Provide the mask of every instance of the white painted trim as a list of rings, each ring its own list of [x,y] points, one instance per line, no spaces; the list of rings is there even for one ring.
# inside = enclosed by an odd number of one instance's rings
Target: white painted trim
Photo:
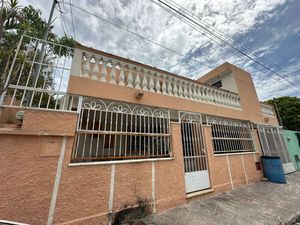
[[[15,222],[4,220],[0,220],[0,224],[5,223],[3,224],[17,225],[31,225],[29,224],[22,223],[16,222]]]
[[[171,158],[162,158],[144,159],[137,159],[129,160],[111,161],[94,162],[90,162],[74,163],[69,163],[69,165],[70,167],[83,166],[107,165],[121,164],[130,163],[135,163],[148,162],[165,161],[174,160],[175,158],[173,157]]]
[[[270,127],[283,128],[282,126],[278,125],[267,124],[265,123],[253,122],[254,124],[259,125]]]
[[[231,184],[233,190],[234,188],[232,177],[231,171],[230,164],[228,156],[226,156],[228,168],[229,175],[230,179],[230,182]]]
[[[66,146],[67,141],[67,137],[64,136],[62,142],[61,147],[60,154],[57,165],[57,170],[55,178],[53,190],[52,195],[51,202],[48,215],[47,225],[52,225],[53,221],[54,214],[55,210],[57,197],[58,193],[59,185],[61,176],[62,168],[64,157]]]
[[[244,159],[243,155],[241,155],[242,163],[245,177],[246,181],[247,186],[248,184],[248,179],[246,170],[245,166]]]
[[[257,162],[257,155],[255,154],[253,155],[254,161],[255,162]]]
[[[218,154],[214,154],[214,157],[231,156],[232,155],[243,155],[252,154],[256,154],[260,152],[239,152],[237,153],[232,153]]]
[[[109,218],[109,225],[113,224],[112,223],[113,204],[114,200],[114,195],[115,179],[115,164],[113,164],[111,168],[111,174],[110,185],[109,200],[109,204],[108,206],[110,215]]]
[[[152,165],[152,197],[153,209],[153,213],[156,213],[156,205],[155,190],[155,163],[153,160]]]
[[[21,110],[43,111],[47,111],[56,112],[65,113],[78,114],[78,112],[77,111],[65,110],[53,109],[47,108],[49,109],[45,108],[39,108],[27,107],[21,106],[5,105],[1,105],[0,109],[1,108],[19,108]]]

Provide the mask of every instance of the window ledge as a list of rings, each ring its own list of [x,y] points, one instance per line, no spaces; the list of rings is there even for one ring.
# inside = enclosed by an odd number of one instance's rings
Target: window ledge
[[[103,165],[121,164],[138,163],[147,162],[164,161],[174,160],[176,158],[172,157],[168,157],[170,158],[162,158],[144,159],[139,159],[127,160],[115,161],[111,161],[93,162],[87,162],[73,163],[69,163],[69,165],[70,167],[83,166]]]
[[[261,152],[254,151],[252,152],[243,152],[231,153],[227,153],[221,154],[223,153],[217,154],[214,153],[214,156],[217,157],[225,156],[238,155],[242,155],[253,154],[257,154]]]

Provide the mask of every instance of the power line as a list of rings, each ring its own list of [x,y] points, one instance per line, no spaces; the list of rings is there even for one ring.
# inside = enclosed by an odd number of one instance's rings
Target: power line
[[[218,45],[223,48],[226,48],[226,46],[224,46],[218,41],[212,38],[206,34],[201,32],[204,31],[200,29],[190,22],[186,20],[184,20],[179,16],[173,12],[168,9],[169,8],[161,7],[163,8],[173,16],[177,18],[181,21],[187,24],[199,32],[207,37],[212,41],[216,43]],[[265,72],[255,64],[251,64],[252,67],[254,67],[258,70],[262,72]],[[238,56],[241,56],[235,51],[232,52]],[[158,3],[155,3],[157,2],[150,0],[153,2],[158,5]],[[280,81],[280,79],[278,78],[275,80]]]
[[[175,50],[160,44],[150,39],[143,36],[132,31],[127,28],[121,26],[108,20],[103,18],[96,14],[88,11],[82,8],[71,3],[66,3],[64,4],[68,4],[77,9],[90,15],[94,16],[99,19],[105,22],[118,28],[127,32],[144,40],[154,45],[158,46],[171,52],[191,61],[193,61],[201,64],[212,70],[215,70],[221,73],[225,71],[221,71],[214,67],[208,65],[203,62],[196,60],[191,57],[186,56],[186,55]]]
[[[216,28],[212,28],[210,24],[202,20],[194,14],[182,6],[171,0],[164,0],[166,1],[174,6],[179,7],[179,9],[195,19],[204,26],[208,29],[210,29],[214,31],[212,32],[218,33],[224,38],[232,44],[234,45],[234,39],[232,39],[232,38]],[[238,46],[241,49],[249,54],[253,57],[259,58],[259,60],[265,60],[263,61],[269,63],[272,65],[282,70],[282,68],[276,64],[269,60],[264,57],[262,57],[258,56],[253,53],[254,50],[248,47]],[[292,78],[294,78],[295,75],[290,73],[291,74],[283,74]],[[151,0],[153,3],[153,0]],[[155,3],[158,4],[158,3],[155,2]]]
[[[82,8],[71,3],[66,3],[64,4],[68,4],[77,9],[90,15],[94,16],[99,19],[107,23],[116,27],[129,33],[142,39],[155,45],[165,49],[169,51],[182,57],[186,58],[190,60],[201,64],[211,69],[216,69],[198,60],[196,60],[191,57],[186,57],[186,55],[175,50],[160,44],[152,40],[134,32],[126,28],[119,25],[104,18],[103,18],[96,14],[88,11]]]
[[[209,68],[213,70],[215,70],[221,73],[225,71],[221,71],[216,68],[214,68],[200,61],[196,60],[191,57],[187,57],[186,55],[179,52],[175,50],[160,44],[143,36],[132,31],[126,28],[112,22],[108,20],[103,18],[96,14],[88,11],[82,8],[71,3],[65,3],[70,5],[76,8],[81,11],[93,16],[107,23],[116,27],[129,33],[142,39],[167,50],[182,57],[198,63],[200,63]],[[261,89],[268,90],[264,88],[263,88]]]
[[[74,39],[76,39],[75,31],[74,20],[73,15],[72,4],[72,0],[69,0],[70,6],[69,4],[70,8],[71,16],[72,27],[73,31]]]
[[[56,9],[59,11],[60,15],[60,19],[62,28],[65,35],[70,36],[65,22],[64,19],[63,14],[67,12],[63,12],[61,8],[59,1]]]
[[[233,38],[232,38],[228,35],[216,28],[211,26],[212,25],[206,22],[207,21],[202,20],[190,11],[188,10],[184,7],[171,0],[165,0],[168,2],[178,7],[182,10],[187,14],[194,18],[196,18],[200,23],[204,24],[207,28],[212,30],[217,33],[218,33],[222,36],[228,40],[232,43],[234,43],[235,42]],[[251,52],[255,51],[254,50],[246,46],[241,46],[239,47],[245,51],[248,51],[248,53],[250,52],[254,56],[260,59],[260,60],[264,60],[264,61],[269,63],[279,68],[281,68],[280,67],[271,61],[264,57],[262,57],[258,56]]]
[[[243,55],[256,63],[261,66],[265,69],[273,73],[280,78],[294,86],[299,87],[292,82],[288,80],[287,80],[280,74],[268,66],[262,63],[236,46],[232,43],[229,42],[223,38],[211,31],[201,24],[178,10],[164,2],[160,0],[158,0],[159,2],[173,11],[180,15],[187,20],[193,23],[203,30],[205,32],[221,41],[225,43],[235,50],[239,53]],[[153,0],[151,0],[151,1],[157,3]]]

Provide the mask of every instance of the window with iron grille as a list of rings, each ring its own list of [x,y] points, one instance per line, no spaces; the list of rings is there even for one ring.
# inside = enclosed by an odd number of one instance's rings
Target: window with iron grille
[[[158,108],[152,108],[140,105],[135,105],[119,102],[112,102],[104,101],[99,99],[85,98],[83,101],[77,129],[71,162],[96,161],[107,161],[116,160],[137,159],[170,157],[170,125],[169,110]]]
[[[253,141],[249,122],[242,121],[238,120],[227,119],[219,117],[207,116],[207,123],[211,126],[212,132],[212,136],[214,151],[215,154],[229,153],[244,152],[248,152],[255,151],[254,145]]]
[[[264,155],[269,156],[279,156],[281,159],[282,163],[287,163],[291,162],[291,159],[288,152],[286,143],[283,135],[283,131],[282,128],[265,125],[260,125],[258,124],[257,126],[259,137]]]

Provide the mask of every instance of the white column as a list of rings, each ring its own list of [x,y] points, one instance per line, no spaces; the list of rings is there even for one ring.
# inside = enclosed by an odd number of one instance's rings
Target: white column
[[[106,63],[103,59],[102,61],[102,65],[101,76],[100,81],[106,82],[107,80],[106,79],[106,74],[107,76],[106,72],[107,74],[106,67]]]
[[[156,93],[161,93],[160,86],[160,82],[158,78],[157,77],[155,84],[155,89]]]
[[[90,61],[88,57],[85,57],[85,59],[83,63],[82,70],[82,76],[86,78],[89,78],[90,66]]]
[[[148,91],[148,84],[146,74],[147,73],[143,73],[142,89],[142,90],[147,91]]]
[[[125,81],[124,83],[125,79],[125,76],[124,72],[125,74],[124,68],[121,64],[120,66],[120,70],[119,81],[119,85],[121,86],[125,86]]]
[[[173,94],[172,81],[170,77],[167,77],[167,91],[169,95],[173,96]]]
[[[130,68],[128,68],[127,84],[127,87],[133,88],[133,80],[132,69]]]
[[[112,65],[112,69],[110,75],[110,79],[109,83],[114,84],[116,84],[116,76],[115,67],[116,67],[115,63],[111,63]]]
[[[91,79],[94,80],[98,80],[98,76],[99,70],[98,66],[98,62],[95,58],[95,63],[93,63],[94,65],[93,66],[92,75]]]
[[[162,88],[161,86],[162,90],[162,94],[167,94],[166,90],[166,86],[165,77],[162,75],[161,74],[162,80]]]
[[[150,73],[149,71],[150,78],[149,79],[149,91],[151,92],[155,92],[154,89],[154,83],[153,78]]]
[[[177,80],[175,77],[173,80],[173,88],[174,96],[178,97],[178,93]]]
[[[136,70],[136,73],[135,84],[134,88],[139,89],[141,89],[141,85],[139,72]]]

